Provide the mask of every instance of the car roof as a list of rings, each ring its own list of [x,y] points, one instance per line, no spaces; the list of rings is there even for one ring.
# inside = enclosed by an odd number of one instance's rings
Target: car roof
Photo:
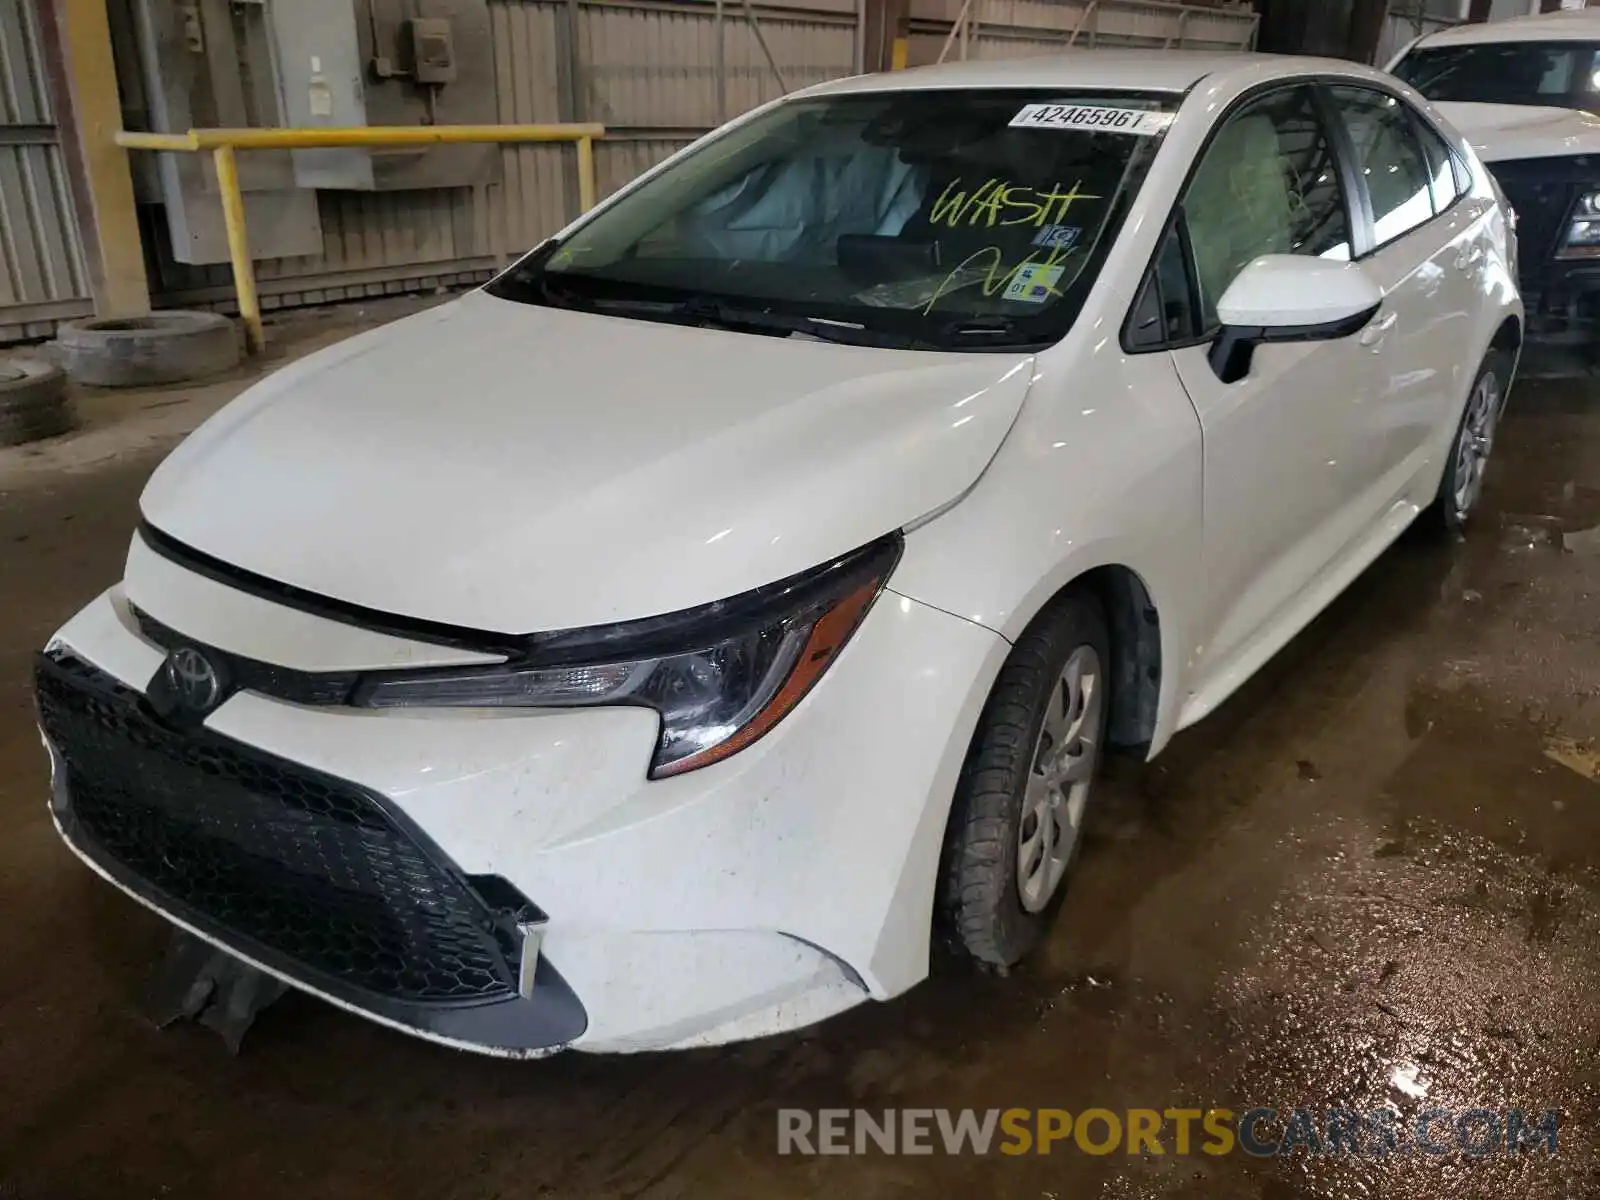
[[[1290,76],[1325,73],[1382,77],[1370,69],[1349,62],[1308,57],[1237,52],[1131,49],[1072,49],[1053,54],[1008,60],[957,62],[854,77],[810,87],[802,94],[811,95],[858,91],[923,90],[955,88],[1058,87],[1075,89],[1185,92],[1204,79],[1244,72],[1259,78],[1263,67],[1271,74]]]
[[[1528,41],[1600,40],[1600,9],[1584,8],[1524,16],[1496,22],[1465,24],[1442,30],[1426,36],[1418,44],[1418,48]]]

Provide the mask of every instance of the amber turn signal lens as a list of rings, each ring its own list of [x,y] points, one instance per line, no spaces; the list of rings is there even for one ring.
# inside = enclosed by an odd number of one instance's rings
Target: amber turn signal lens
[[[754,743],[768,732],[801,701],[843,648],[880,591],[885,578],[877,577],[866,581],[845,595],[817,620],[788,677],[763,709],[733,735],[709,748],[657,769],[654,775],[659,778],[684,773],[725,759]]]

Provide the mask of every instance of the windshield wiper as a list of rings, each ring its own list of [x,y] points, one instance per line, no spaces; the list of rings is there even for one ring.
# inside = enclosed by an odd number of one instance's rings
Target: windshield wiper
[[[697,294],[678,301],[653,301],[629,298],[597,298],[589,302],[593,311],[624,314],[701,326],[785,336],[799,335],[837,343],[874,347],[915,348],[923,345],[911,337],[870,328],[860,322],[777,312],[767,309],[732,305],[709,296]]]
[[[1029,344],[1039,340],[1020,320],[997,316],[993,317],[964,317],[948,322],[939,329],[937,337],[941,345],[957,341],[983,346],[1009,346],[1014,343]]]
[[[811,336],[824,340],[858,344],[879,344],[879,339],[859,323],[775,312],[765,309],[735,306],[705,296],[695,296],[683,302],[682,312],[698,323],[733,329],[747,328],[765,332]]]
[[[526,304],[542,304],[557,308],[581,311],[593,311],[593,302],[570,288],[557,284],[551,274],[543,271],[519,270],[514,268],[492,281],[485,290],[498,298]]]

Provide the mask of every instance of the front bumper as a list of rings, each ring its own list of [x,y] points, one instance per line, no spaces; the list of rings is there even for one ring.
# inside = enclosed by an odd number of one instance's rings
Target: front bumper
[[[526,1055],[566,1045],[583,1034],[588,1019],[572,990],[545,958],[533,956],[534,986],[519,990],[522,946],[514,912],[496,912],[469,880],[401,814],[371,791],[265,753],[205,729],[176,730],[153,718],[139,693],[69,652],[39,656],[35,676],[40,725],[52,758],[52,816],[69,846],[105,877],[191,931],[267,971],[384,1022],[450,1043],[469,1044],[502,1054]]]
[[[1524,264],[1519,274],[1519,288],[1537,311],[1544,311],[1561,307],[1573,300],[1600,293],[1600,259],[1548,259],[1534,264]]]
[[[1488,165],[1517,216],[1518,269],[1519,285],[1531,313],[1561,307],[1579,297],[1600,292],[1600,258],[1564,258],[1557,257],[1580,195],[1600,185],[1600,156],[1576,155],[1534,159],[1497,161]]]
[[[458,1047],[525,1058],[559,1049],[638,1050],[708,1044],[777,1032],[816,1021],[870,997],[894,996],[924,977],[938,849],[961,757],[1006,642],[983,628],[886,591],[815,690],[764,740],[723,763],[666,781],[644,777],[656,733],[654,713],[624,708],[553,712],[371,711],[288,703],[243,690],[194,729],[176,733],[142,716],[141,697],[165,653],[140,633],[122,586],[102,595],[60,632],[40,670],[41,726],[53,751],[57,822],[71,847],[111,881],[179,925],[291,984],[379,1022]],[[227,650],[227,627],[238,627],[250,653],[304,669],[297,647],[337,644],[348,629],[147,561],[124,584],[145,613]],[[518,994],[516,945],[482,880],[499,879],[550,915],[533,988]],[[140,845],[128,844],[128,810],[136,810]]]

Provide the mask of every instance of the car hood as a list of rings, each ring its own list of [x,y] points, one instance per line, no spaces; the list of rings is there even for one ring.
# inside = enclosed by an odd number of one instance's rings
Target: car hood
[[[1033,376],[1032,356],[886,350],[670,325],[521,305],[477,293],[313,354],[266,379],[205,424],[158,468],[140,501],[144,516],[158,530],[226,563],[322,596],[392,614],[515,635],[637,618],[708,603],[816,566],[955,500],[980,478],[1018,414]]]
[[[1600,151],[1600,117],[1584,111],[1552,107],[1452,102],[1440,102],[1435,106],[1463,134],[1486,162],[1595,153]]]

